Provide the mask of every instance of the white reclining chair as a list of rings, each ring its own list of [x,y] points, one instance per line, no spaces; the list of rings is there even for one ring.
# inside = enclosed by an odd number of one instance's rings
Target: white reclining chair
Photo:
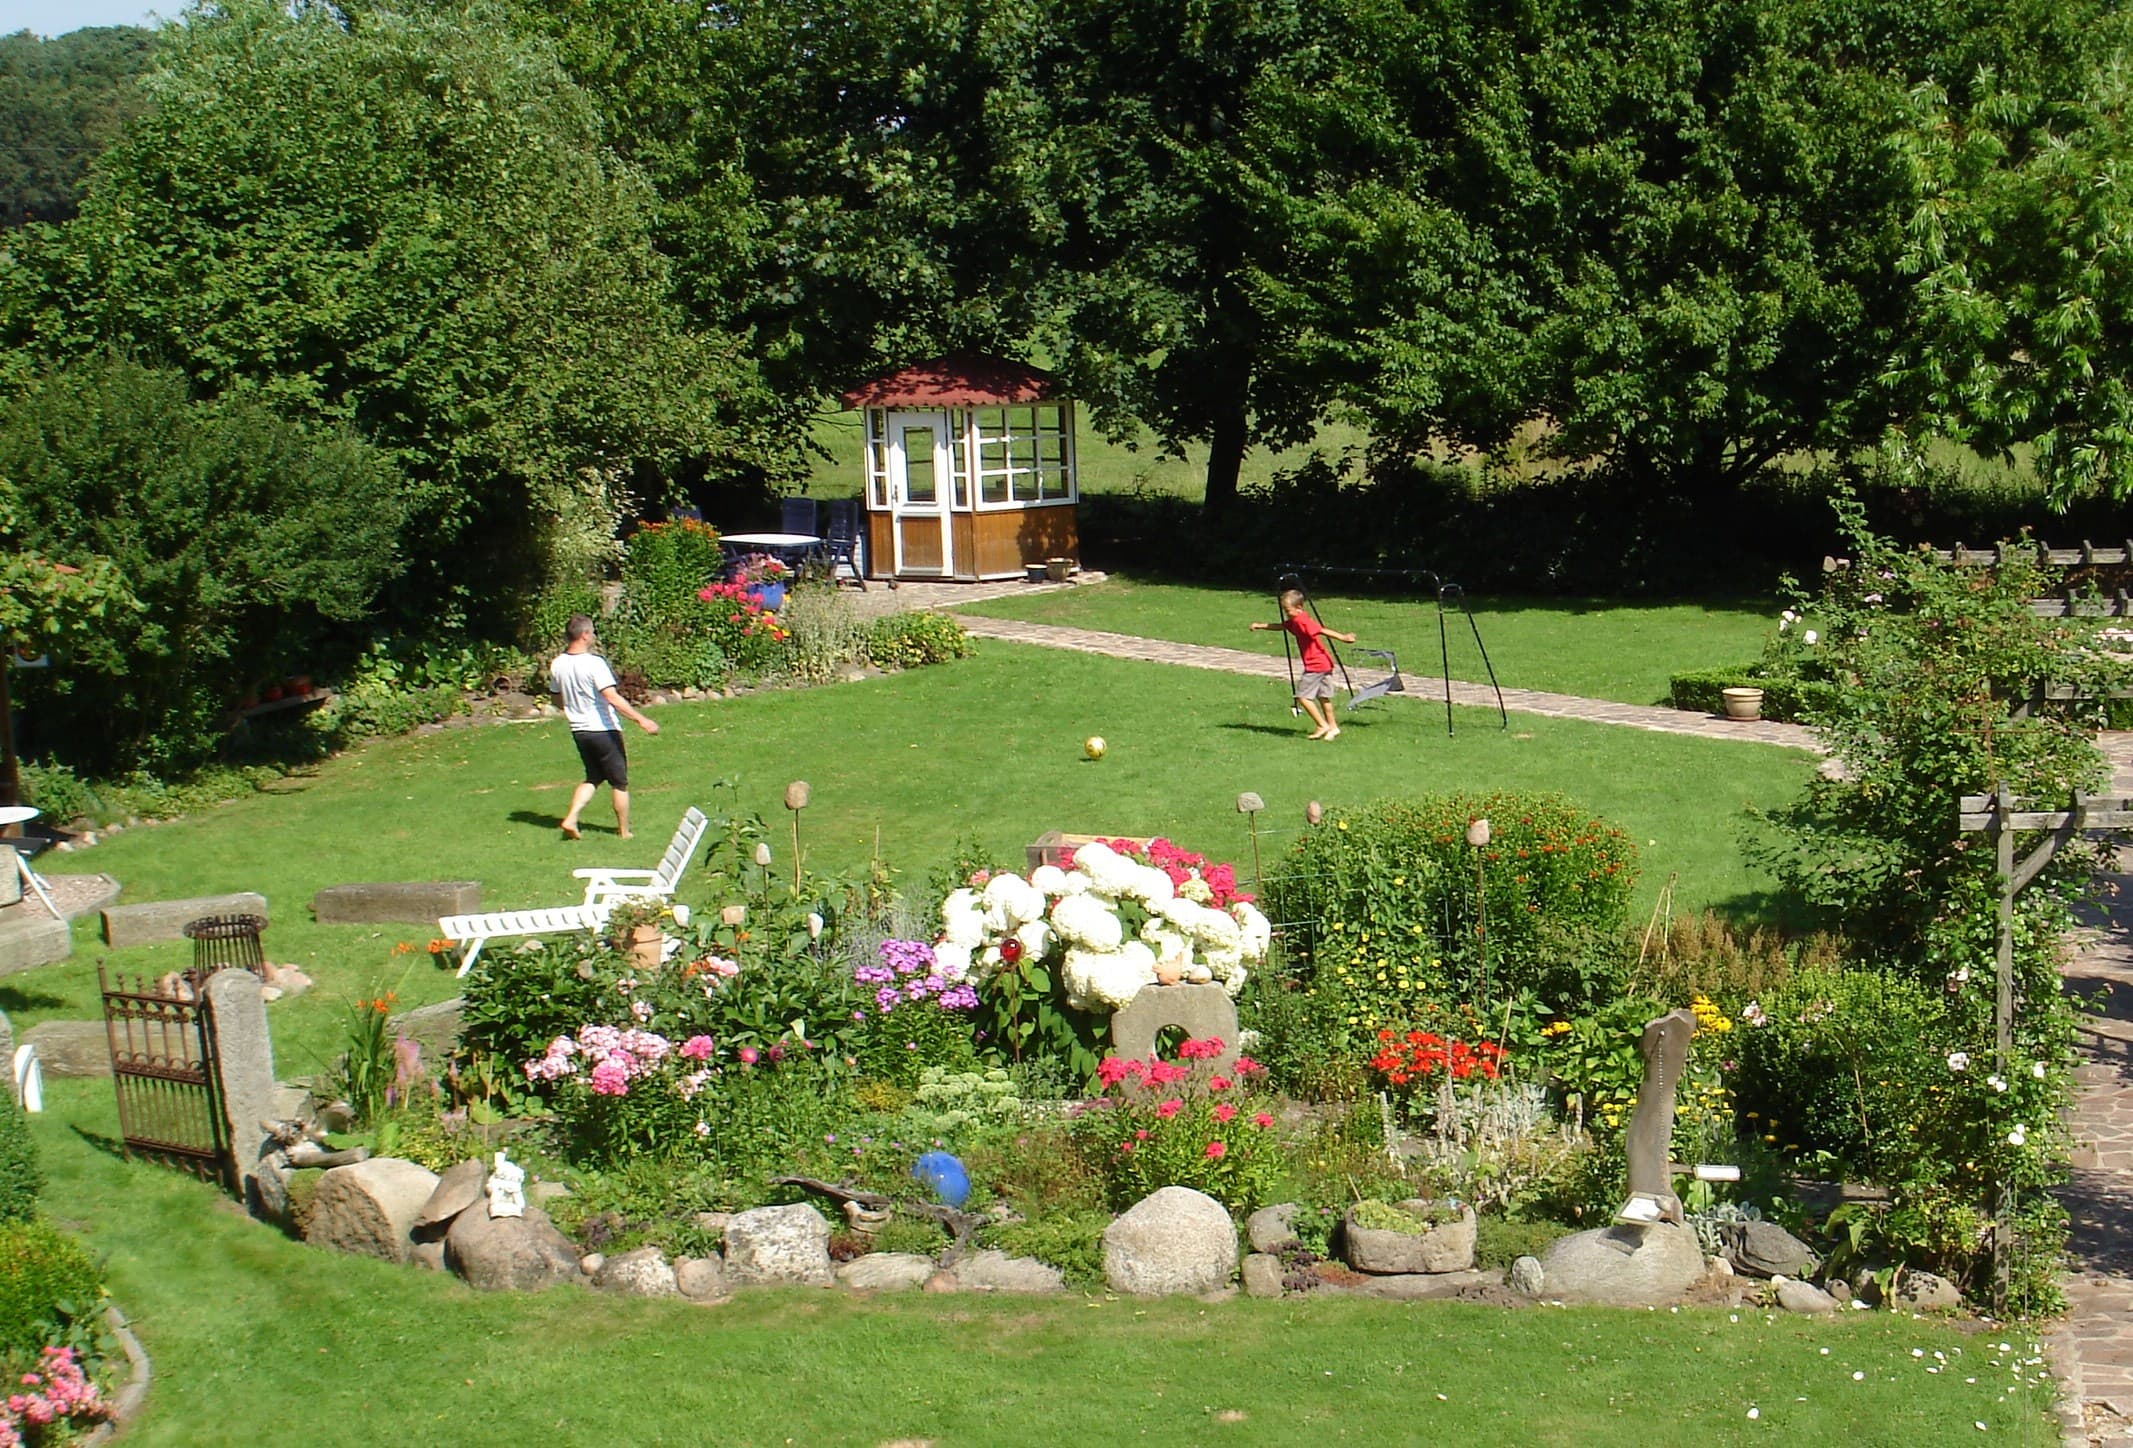
[[[649,896],[667,900],[676,892],[682,876],[708,828],[707,818],[699,808],[689,807],[656,869],[579,868],[573,872],[576,878],[586,881],[584,904],[590,907],[628,896]]]
[[[575,931],[595,932],[603,927],[612,909],[624,896],[617,896],[600,903],[443,917],[438,920],[440,936],[465,948],[457,973],[461,978],[467,974],[489,940],[497,938],[531,937]],[[678,925],[687,925],[691,911],[686,904],[675,904],[670,907]],[[680,941],[670,941],[667,953],[670,957],[680,948]]]

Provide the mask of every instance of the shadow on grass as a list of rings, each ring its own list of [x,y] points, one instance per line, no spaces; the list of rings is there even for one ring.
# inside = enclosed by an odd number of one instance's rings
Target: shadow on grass
[[[511,811],[505,818],[514,824],[529,825],[550,832],[559,832],[562,818],[561,814],[522,809]],[[614,835],[618,832],[613,823],[598,825],[582,819],[580,825],[581,835],[599,834]]]
[[[74,1136],[92,1149],[115,1159],[130,1160],[130,1155],[122,1139],[91,1131],[77,1124],[70,1127]]]
[[[73,1004],[72,998],[31,991],[13,986],[0,987],[0,1012],[13,1014],[42,1010],[53,1010]]]

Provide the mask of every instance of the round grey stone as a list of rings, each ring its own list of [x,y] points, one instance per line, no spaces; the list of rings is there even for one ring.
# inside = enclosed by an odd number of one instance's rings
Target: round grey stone
[[[1300,1207],[1295,1203],[1284,1203],[1261,1208],[1247,1219],[1246,1234],[1254,1253],[1273,1253],[1286,1244],[1298,1240],[1293,1224]]]
[[[594,1287],[626,1295],[648,1297],[665,1297],[677,1295],[676,1274],[662,1250],[654,1245],[635,1249],[607,1258],[591,1279]]]
[[[1704,1259],[1694,1231],[1668,1222],[1638,1226],[1620,1225],[1577,1233],[1557,1240],[1540,1257],[1549,1298],[1623,1306],[1661,1305],[1679,1300],[1705,1273]]]
[[[1516,1259],[1509,1270],[1507,1282],[1511,1289],[1526,1296],[1539,1296],[1543,1292],[1546,1279],[1546,1273],[1539,1259],[1528,1254]]]
[[[488,1169],[479,1158],[469,1158],[448,1169],[438,1181],[437,1186],[416,1218],[416,1227],[429,1227],[447,1222],[480,1200]]]
[[[830,1231],[829,1224],[813,1206],[802,1203],[785,1206],[756,1208],[734,1215],[725,1227],[725,1259],[727,1276],[738,1285],[766,1285],[789,1284],[830,1286],[834,1280],[828,1248]]]
[[[1113,1222],[1103,1235],[1106,1280],[1113,1290],[1134,1295],[1200,1294],[1228,1285],[1238,1262],[1236,1230],[1226,1210],[1210,1196],[1187,1187],[1169,1186],[1149,1195]]]

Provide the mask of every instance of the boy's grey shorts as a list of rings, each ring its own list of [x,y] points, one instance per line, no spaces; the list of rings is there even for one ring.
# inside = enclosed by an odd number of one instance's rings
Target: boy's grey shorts
[[[1331,700],[1334,696],[1332,676],[1329,672],[1304,672],[1301,677],[1296,689],[1295,697],[1302,700]]]

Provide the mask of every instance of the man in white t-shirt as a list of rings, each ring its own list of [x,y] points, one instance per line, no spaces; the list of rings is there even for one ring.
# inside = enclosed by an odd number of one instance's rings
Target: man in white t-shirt
[[[582,614],[571,617],[566,626],[566,649],[550,662],[550,687],[566,716],[585,771],[585,780],[576,787],[560,830],[570,839],[580,838],[579,816],[603,782],[610,785],[620,838],[631,838],[626,757],[618,715],[629,718],[651,736],[660,733],[659,725],[632,707],[620,694],[613,672],[604,658],[593,651],[595,625],[592,618]]]

